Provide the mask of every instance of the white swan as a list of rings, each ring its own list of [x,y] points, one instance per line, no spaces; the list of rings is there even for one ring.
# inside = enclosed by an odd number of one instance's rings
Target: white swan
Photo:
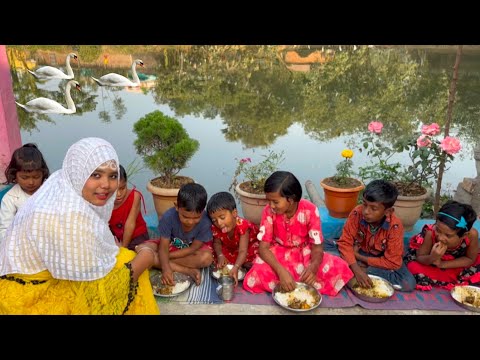
[[[24,105],[17,102],[15,103],[24,109],[28,112],[32,112],[45,114],[49,113],[64,114],[72,114],[76,112],[76,108],[71,96],[70,91],[72,84],[79,90],[81,90],[80,84],[74,80],[70,80],[67,84],[65,88],[65,96],[68,108],[66,108],[62,105],[55,101],[47,98],[42,97],[34,99],[29,101]]]
[[[74,53],[69,53],[66,58],[66,62],[67,74],[56,68],[51,66],[47,66],[41,67],[35,71],[27,70],[38,79],[43,80],[56,78],[63,79],[74,79],[74,74],[70,64],[70,59],[72,58],[77,59],[77,55]]]
[[[92,76],[92,78],[98,85],[103,86],[111,86],[126,87],[124,86],[132,87],[136,87],[140,86],[140,80],[136,72],[136,66],[137,64],[143,67],[144,64],[142,60],[137,59],[133,61],[131,68],[133,76],[133,82],[127,78],[123,76],[116,73],[110,73],[102,76],[98,79]]]

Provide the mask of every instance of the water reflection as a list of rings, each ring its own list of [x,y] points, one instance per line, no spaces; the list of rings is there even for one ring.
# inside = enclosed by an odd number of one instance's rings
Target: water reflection
[[[78,54],[78,63],[73,63],[75,78],[82,85],[82,92],[71,92],[77,108],[76,114],[53,116],[18,112],[23,142],[29,137],[41,147],[49,146],[47,138],[57,133],[67,148],[83,133],[108,138],[117,148],[122,146],[126,164],[134,159],[132,125],[148,112],[159,109],[169,115],[179,118],[191,136],[200,140],[200,150],[182,173],[193,176],[200,182],[205,183],[209,193],[227,189],[235,165],[233,160],[239,156],[264,153],[268,149],[286,149],[285,167],[298,174],[303,181],[310,178],[316,182],[334,171],[334,164],[331,160],[349,139],[355,139],[372,119],[380,119],[385,125],[387,134],[394,139],[417,128],[418,121],[444,123],[450,81],[456,50],[440,52],[417,48],[373,48],[365,46],[282,47],[278,46],[145,46],[78,46],[73,48],[57,46],[28,46],[8,47],[16,100],[22,104],[41,95],[63,103],[65,80],[51,80],[41,83],[24,70],[45,65],[57,66],[65,72],[65,56],[73,50]],[[477,118],[480,108],[480,52],[465,52],[460,68],[452,130],[471,147],[480,135]],[[141,85],[139,89],[100,87],[91,79],[113,71],[132,79],[130,67],[135,58],[141,58],[146,66],[139,71]],[[469,165],[449,178],[453,182],[474,173],[474,165]],[[359,154],[355,163],[366,160]],[[152,176],[147,171],[141,182]],[[204,164],[211,164],[211,169],[206,169]],[[59,162],[51,166],[58,169]],[[143,190],[144,184],[137,184]]]

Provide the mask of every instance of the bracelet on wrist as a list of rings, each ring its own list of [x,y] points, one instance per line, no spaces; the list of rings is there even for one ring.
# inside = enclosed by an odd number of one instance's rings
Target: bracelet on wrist
[[[241,268],[240,267],[240,265],[236,264],[234,264],[233,267]]]
[[[222,257],[220,256],[224,257],[224,256],[223,252],[222,254],[217,255],[217,257]]]

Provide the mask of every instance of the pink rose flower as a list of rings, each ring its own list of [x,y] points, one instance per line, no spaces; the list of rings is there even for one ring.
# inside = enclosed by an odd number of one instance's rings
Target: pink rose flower
[[[368,125],[368,129],[369,131],[374,133],[379,134],[381,133],[383,127],[383,123],[378,121],[371,121]]]
[[[448,136],[442,140],[440,145],[443,151],[444,151],[448,154],[452,155],[457,153],[461,150],[462,146],[457,138]]]
[[[422,134],[432,136],[434,136],[440,133],[440,127],[437,123],[433,123],[429,125],[423,125],[421,129]]]
[[[428,136],[422,135],[416,141],[418,147],[430,147],[432,143],[432,142]]]

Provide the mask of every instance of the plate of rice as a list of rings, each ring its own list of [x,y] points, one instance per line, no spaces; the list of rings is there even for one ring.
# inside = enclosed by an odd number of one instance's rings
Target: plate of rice
[[[394,293],[394,289],[391,283],[385,279],[378,276],[372,275],[368,275],[373,283],[373,288],[364,288],[360,286],[355,278],[351,279],[347,285],[348,287],[354,294],[356,296],[362,300],[369,302],[374,302],[378,303],[386,301],[392,297]]]
[[[321,304],[322,297],[318,290],[311,286],[305,283],[297,282],[295,290],[289,292],[285,292],[281,289],[280,284],[277,284],[272,293],[273,298],[276,303],[287,310],[298,312],[304,312],[313,310]]]
[[[162,272],[158,272],[150,276],[153,292],[155,296],[164,297],[174,297],[179,295],[186,291],[190,287],[193,282],[190,276],[181,273],[175,272],[173,274],[175,284],[174,286],[166,285],[162,284],[161,280],[162,276]]]
[[[228,263],[225,267],[218,269],[211,267],[211,273],[212,277],[218,280],[221,276],[228,276],[230,271],[233,267],[233,265]],[[238,269],[238,280],[240,281],[244,279],[246,272],[246,271],[243,267]]]
[[[459,305],[468,310],[476,312],[480,312],[480,288],[473,286],[455,286],[451,291],[451,295],[455,302]]]

